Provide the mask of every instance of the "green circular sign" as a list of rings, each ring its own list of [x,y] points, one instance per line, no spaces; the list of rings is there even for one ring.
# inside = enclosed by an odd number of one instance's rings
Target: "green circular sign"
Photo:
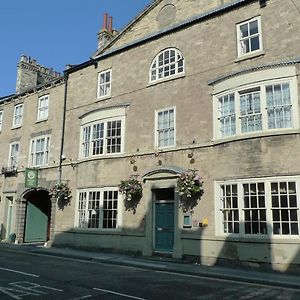
[[[36,179],[35,178],[36,175],[34,171],[28,171],[28,174],[27,175],[30,180]]]

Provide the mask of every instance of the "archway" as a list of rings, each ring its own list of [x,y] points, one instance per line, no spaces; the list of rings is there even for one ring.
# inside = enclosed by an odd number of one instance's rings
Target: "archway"
[[[24,243],[35,242],[44,242],[49,240],[50,234],[51,210],[51,202],[49,194],[47,190],[30,190],[24,195],[24,199],[26,199],[26,208],[24,230]]]

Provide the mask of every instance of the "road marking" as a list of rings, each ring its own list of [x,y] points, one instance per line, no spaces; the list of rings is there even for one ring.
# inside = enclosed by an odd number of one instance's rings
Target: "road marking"
[[[36,296],[47,295],[48,290],[53,291],[59,292],[63,292],[63,290],[62,290],[47,286],[43,286],[32,282],[27,282],[23,281],[25,282],[17,282],[9,283],[10,287],[1,287],[0,285],[0,294],[1,292],[12,298],[16,300],[22,300],[24,296],[33,295],[31,296]],[[47,292],[43,291],[47,289]]]
[[[75,298],[70,299],[72,300],[77,300],[86,299],[92,297],[92,295],[88,295],[84,296]]]
[[[41,291],[41,289],[46,290],[51,290],[59,292],[62,292],[63,290],[51,287],[50,286],[40,285],[36,283],[31,282],[21,281],[22,282],[18,282],[10,283],[10,285],[12,285],[18,288],[20,288],[26,290],[32,291],[36,293],[44,294],[48,294],[44,291]]]
[[[41,276],[33,274],[32,274],[19,271],[11,269],[1,268],[0,266],[0,270],[11,272],[20,274],[32,277],[37,277],[37,278]]]
[[[33,295],[36,296],[40,296],[40,294],[31,292],[24,290],[17,289],[11,288],[7,287],[9,288],[0,287],[0,292],[1,292],[12,298],[16,300],[22,300],[23,298],[23,296]]]
[[[104,292],[117,295],[120,296],[133,299],[142,300],[146,300],[148,299],[142,298],[141,298],[129,295],[116,292],[104,289],[94,288],[93,289],[95,290]]]

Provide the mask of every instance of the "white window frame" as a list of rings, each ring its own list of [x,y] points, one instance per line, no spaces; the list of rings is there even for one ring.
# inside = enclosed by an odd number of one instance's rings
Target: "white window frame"
[[[3,110],[0,110],[0,133],[2,131],[3,117]]]
[[[80,139],[79,154],[79,158],[84,159],[96,157],[107,156],[114,156],[119,155],[124,153],[125,135],[125,112],[126,106],[122,107],[112,107],[96,110],[86,114],[81,118]],[[109,144],[109,140],[113,141],[115,138],[109,139],[108,132],[108,124],[112,122],[120,122],[121,126],[121,132],[117,137],[121,139],[120,144],[120,152],[111,152],[112,148]],[[97,125],[102,124],[104,129],[103,136],[93,136],[93,131]],[[96,153],[92,154],[93,146],[97,146],[102,140],[103,153]]]
[[[49,95],[44,95],[40,97],[39,97],[38,101],[37,116],[37,121],[44,120],[48,119],[49,107]]]
[[[98,73],[98,82],[97,97],[98,99],[107,98],[111,96],[112,75],[112,69],[107,69],[109,70],[105,70]],[[109,81],[107,78],[108,74],[109,76]],[[104,77],[104,81],[102,81],[103,75]]]
[[[267,239],[271,237],[276,238],[292,239],[299,238],[300,234],[300,177],[294,176],[290,176],[288,177],[273,177],[261,178],[241,179],[215,182],[215,202],[216,212],[215,216],[216,228],[216,234],[220,236],[226,236],[230,235],[240,237],[252,238],[254,237],[265,238]],[[285,193],[284,189],[279,191],[282,193],[282,200],[286,194],[288,206],[273,206],[272,201],[277,197],[277,193],[272,192],[272,183],[284,183],[286,182],[295,182],[295,187],[296,193],[292,193],[289,187]],[[232,204],[237,200],[238,205],[232,205],[232,207],[224,210],[223,201],[228,202],[230,200],[223,198],[223,192],[221,186],[225,185],[228,186],[233,185],[237,185],[237,192],[232,198]],[[250,196],[245,196],[243,185],[254,184],[252,185],[264,183],[264,194],[247,194]],[[228,227],[224,226],[224,216],[225,210],[235,210],[238,217],[238,219],[234,217],[235,213],[231,213],[230,222],[236,224],[236,228],[235,232],[224,232]],[[298,234],[291,234],[291,231],[287,234],[277,233],[273,233],[274,227],[274,223],[280,223],[282,231],[284,223],[289,225],[289,231],[291,228],[292,224],[296,224]],[[246,223],[266,223],[266,232],[246,233]],[[261,198],[264,198],[264,204],[257,208],[253,207],[245,207],[244,197],[249,197],[249,202],[253,196],[257,201],[263,201]],[[250,210],[259,211],[259,217],[261,211],[265,209],[265,221],[264,217],[256,219],[245,219],[246,214],[245,212]],[[280,211],[280,220],[273,220],[273,211],[277,211]],[[282,220],[283,211],[287,211],[289,220]],[[291,220],[291,211],[296,212],[297,220],[295,221]],[[291,201],[292,197],[296,197],[296,206],[291,206]],[[279,204],[281,200],[279,195]]]
[[[81,127],[81,144],[80,157],[85,158],[98,156],[117,155],[124,153],[124,129],[125,117],[117,117],[115,118],[103,119],[86,124]],[[120,134],[117,135],[110,138],[109,135],[109,124],[116,123],[116,122],[120,124]],[[120,151],[116,151],[112,152],[114,146],[110,145],[109,140],[114,141],[112,140],[120,139],[119,147]],[[100,138],[99,135],[95,138],[96,127],[102,127],[102,134]],[[89,138],[87,139],[84,133],[89,130]],[[99,152],[101,146],[102,150],[102,153]],[[93,149],[97,152],[93,154]]]
[[[14,106],[13,123],[13,127],[21,127],[23,119],[24,105],[23,103],[19,104],[18,104]]]
[[[44,136],[39,136],[32,139],[31,138],[30,145],[30,146],[29,166],[36,167],[48,165],[49,161],[50,149],[50,135],[46,135]],[[38,148],[37,147],[37,142],[41,143],[41,141],[44,141],[44,147],[40,149]]]
[[[8,167],[11,168],[17,168],[18,164],[18,160],[20,151],[20,143],[18,142],[14,142],[10,144],[9,154]]]
[[[119,231],[122,226],[122,195],[118,191],[117,187],[110,186],[110,187],[97,188],[83,189],[77,190],[76,216],[75,219],[75,228],[79,230],[99,231]],[[113,197],[109,199],[112,201],[112,206],[109,206],[105,209],[104,198],[105,192],[112,193],[112,196],[117,195],[116,199]],[[105,227],[104,224],[105,211],[111,211],[116,212],[116,216],[109,218],[109,213],[107,214],[108,218],[105,223],[112,225]],[[94,221],[92,224],[88,221],[92,221],[89,216],[89,213],[97,215],[98,216],[92,220]],[[89,205],[89,199],[91,203],[97,205],[98,209],[94,209],[93,205]],[[98,194],[100,196],[96,199],[90,198],[92,196]],[[117,200],[117,207],[113,207],[113,202]],[[96,224],[96,220],[98,220],[98,226],[91,226]],[[115,220],[115,224],[113,224],[113,220]],[[110,215],[114,215],[114,212]],[[99,201],[92,201],[97,200]]]
[[[176,107],[174,106],[175,107],[171,107],[158,110],[155,111],[155,147],[160,149],[163,148],[168,148],[176,146]],[[171,127],[160,129],[159,126],[158,121],[159,123],[159,114],[166,112],[168,112],[169,115],[171,110],[172,112],[173,110],[173,128]],[[170,132],[170,130],[173,130],[174,134],[174,143],[172,144],[171,145],[168,141],[168,145],[161,145],[159,141],[159,133],[162,131],[166,131],[166,133]]]
[[[252,18],[243,22],[239,23],[236,25],[237,39],[238,57],[242,57],[257,53],[262,51],[263,49],[262,38],[261,19],[260,15],[256,17]],[[242,34],[241,27],[247,25],[248,29],[249,30],[250,24],[250,23],[254,22],[257,22],[258,32],[253,34],[250,34],[250,30],[248,36],[242,38]],[[258,36],[259,48],[255,50],[251,50],[251,39],[257,38]],[[250,42],[249,43],[249,50],[247,53],[244,49],[244,46],[243,46],[246,41]]]
[[[167,48],[160,52],[156,56],[152,61],[149,70],[149,82],[152,83],[163,81],[178,77],[184,76],[185,72],[185,62],[182,52],[175,48]],[[170,56],[173,51],[175,52],[175,58],[171,62]]]
[[[238,86],[234,86],[214,95],[214,139],[221,139],[232,138],[232,137],[266,133],[275,131],[280,132],[299,128],[298,107],[297,102],[298,104],[297,83],[294,77],[289,76],[279,79],[271,79],[263,80],[259,82],[242,84]],[[285,127],[269,128],[269,122],[267,104],[267,99],[266,88],[269,86],[283,85],[284,84],[289,84],[290,102],[292,104],[286,105],[291,107],[291,127]],[[262,125],[261,130],[253,130],[242,132],[240,100],[240,95],[248,91],[252,91],[255,90],[260,90],[260,110]],[[235,119],[235,130],[229,130],[231,134],[222,134],[221,117],[222,119],[221,112],[219,105],[220,99],[225,96],[230,94],[234,95],[234,99],[235,107],[234,112],[235,116],[230,118]],[[241,77],[241,82],[245,81]],[[238,81],[239,77],[235,80]]]

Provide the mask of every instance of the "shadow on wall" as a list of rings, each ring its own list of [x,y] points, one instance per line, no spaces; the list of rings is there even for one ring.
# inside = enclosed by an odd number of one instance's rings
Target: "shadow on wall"
[[[289,265],[286,271],[286,272],[291,273],[298,275],[299,275],[300,271],[300,249],[298,249],[298,250],[294,256],[293,259]],[[300,247],[300,242],[298,242],[298,247]]]
[[[4,239],[6,235],[6,230],[4,224],[0,223],[0,241]]]
[[[296,234],[294,242],[283,243],[282,238],[279,242],[275,235],[270,236],[273,231],[273,226],[265,222],[259,222],[258,219],[253,220],[249,219],[249,221],[242,223],[232,221],[227,229],[237,233],[228,236],[224,242],[217,239],[209,241],[214,254],[210,257],[213,265],[237,266],[247,268],[284,273],[292,273],[299,274],[300,266],[300,244],[297,240]],[[110,252],[128,253],[141,256],[146,245],[151,248],[150,255],[156,255],[155,248],[155,235],[156,225],[151,223],[147,223],[147,216],[153,208],[151,204],[144,217],[136,226],[131,228],[125,227],[120,228],[119,231],[97,231],[86,228],[72,228],[65,232],[58,233],[55,237],[53,244],[55,246],[65,247],[65,246],[88,250]],[[206,240],[201,239],[206,227],[199,227],[199,220],[193,220],[197,222],[190,227],[192,228],[182,228],[178,225],[177,231],[178,239],[176,243],[176,232],[175,235],[174,252],[178,246],[185,259],[191,260],[204,263],[203,257],[210,255],[206,248]],[[137,216],[136,212],[143,199],[129,203],[133,207],[124,205],[124,209],[132,214],[131,219]],[[242,237],[237,232],[242,229],[246,234]],[[182,208],[180,205],[177,209],[180,216]],[[151,226],[151,231],[147,230],[147,226]],[[153,234],[149,239],[149,232]],[[194,201],[190,204],[194,207]],[[100,216],[94,215],[95,219]]]
[[[242,238],[237,236],[236,234],[232,234],[227,237],[219,253],[215,264],[228,265],[237,265],[242,267],[255,269],[263,271],[271,271],[283,273],[292,273],[299,274],[300,268],[300,243],[296,241],[298,236],[295,236],[295,243],[287,242],[289,243],[276,242],[276,235],[271,236],[271,232],[273,231],[273,226],[269,223],[253,221],[248,221],[240,224],[239,228],[244,228],[246,237]],[[292,253],[296,253],[294,257]]]
[[[98,232],[92,227],[96,227],[103,214],[98,208],[90,212],[90,216],[88,222],[82,222],[83,228],[71,228],[63,232],[57,232],[54,238],[53,246],[62,247],[73,247],[88,250],[98,251],[130,253],[141,255],[166,255],[172,253],[162,249],[163,239],[170,239],[168,232],[170,230],[168,222],[162,225],[158,221],[168,219],[168,214],[174,214],[173,218],[174,222],[173,236],[174,240],[173,245],[173,251],[174,257],[178,257],[186,250],[183,248],[194,247],[193,252],[199,256],[200,250],[200,243],[195,250],[195,244],[189,246],[189,242],[182,243],[182,233],[189,235],[197,235],[197,239],[201,242],[201,236],[205,227],[200,227],[199,223],[203,223],[199,220],[194,220],[190,226],[187,224],[186,228],[182,228],[181,222],[175,220],[183,217],[187,211],[192,213],[192,210],[199,202],[203,192],[196,197],[186,198],[181,203],[174,202],[174,211],[159,207],[155,216],[156,203],[165,204],[164,199],[171,197],[170,191],[175,189],[165,188],[151,190],[158,202],[151,202],[147,205],[146,212],[142,215],[140,210],[144,210],[142,194],[136,195],[130,198],[124,196],[124,210],[127,215],[127,218],[132,220],[133,227],[123,227],[116,230],[99,230]],[[175,191],[175,198],[178,196]],[[168,241],[165,245],[168,247]],[[161,220],[154,220],[156,218]]]

